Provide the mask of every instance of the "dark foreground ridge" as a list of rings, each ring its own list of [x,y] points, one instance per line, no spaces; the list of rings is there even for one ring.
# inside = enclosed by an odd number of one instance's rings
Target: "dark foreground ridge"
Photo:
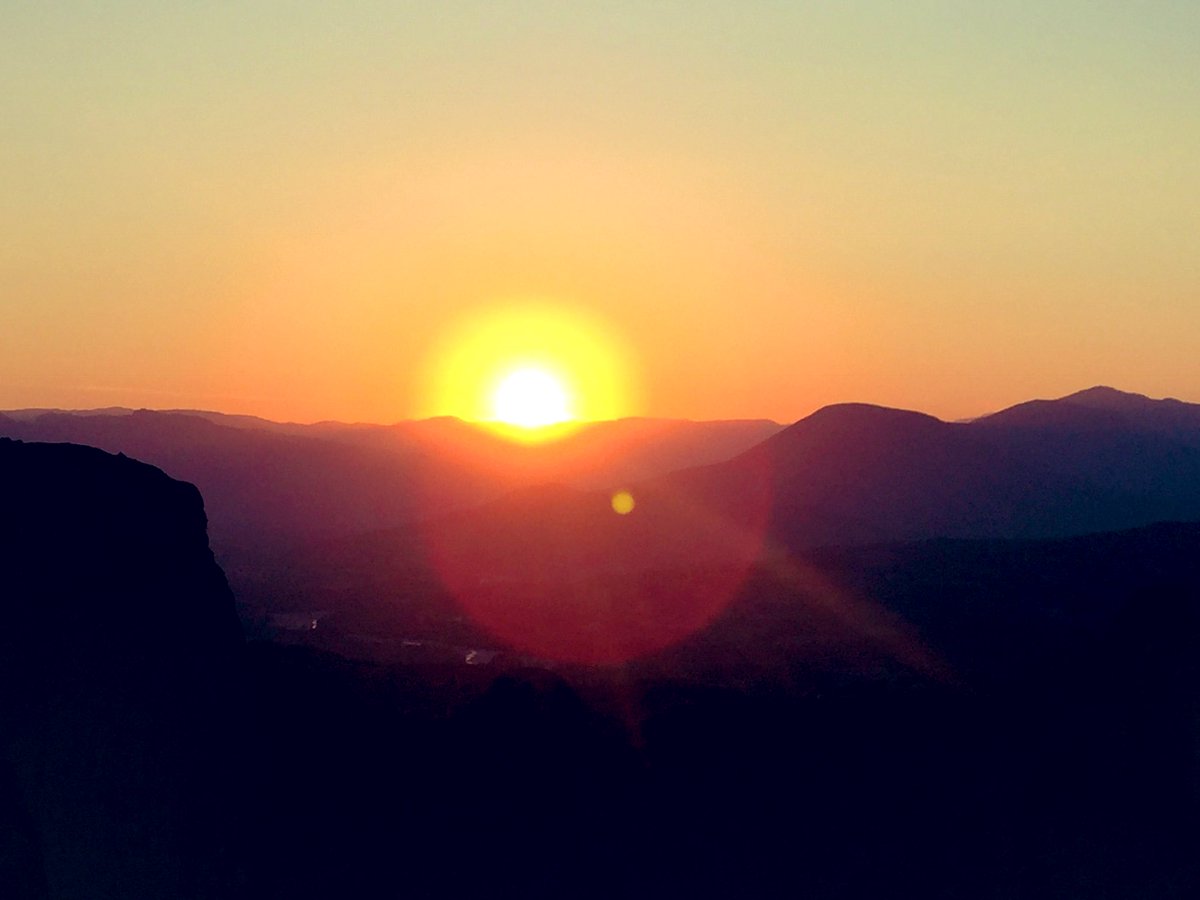
[[[26,444],[0,439],[0,617],[0,896],[72,898],[226,897],[236,882],[233,860],[237,760],[231,742],[238,728],[233,700],[242,643],[229,586],[209,551],[202,500],[195,488],[142,463],[79,446]]]
[[[413,583],[394,596],[401,623],[340,612],[342,628],[306,630],[315,646],[241,640],[228,587],[208,548],[198,492],[146,465],[85,448],[0,442],[0,569],[4,582],[0,643],[0,896],[23,898],[258,898],[800,896],[817,898],[1102,897],[1175,898],[1196,896],[1200,758],[1200,524],[1181,523],[1059,540],[946,540],[812,551],[740,571],[738,595],[706,629],[650,657],[611,666],[552,664],[501,652],[451,661],[449,629],[463,628],[461,610],[421,605]],[[696,580],[663,570],[638,582],[669,607],[693,596]],[[548,604],[570,595],[572,581],[548,581],[525,599]],[[593,585],[573,598],[608,596],[611,614],[622,613],[619,571],[606,593]],[[351,659],[343,650],[370,628],[374,658]]]

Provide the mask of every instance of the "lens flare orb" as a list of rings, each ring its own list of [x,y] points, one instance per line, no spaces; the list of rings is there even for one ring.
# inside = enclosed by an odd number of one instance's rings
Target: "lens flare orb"
[[[613,495],[611,499],[611,504],[613,511],[620,515],[627,515],[632,512],[636,505],[632,494],[626,490],[620,490]]]

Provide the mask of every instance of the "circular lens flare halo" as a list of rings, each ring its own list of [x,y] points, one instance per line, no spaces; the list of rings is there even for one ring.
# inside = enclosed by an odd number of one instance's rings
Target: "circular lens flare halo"
[[[713,512],[685,486],[652,496],[635,485],[611,495],[528,481],[526,486],[466,515],[432,518],[417,525],[432,570],[466,617],[505,645],[536,658],[586,664],[620,664],[659,652],[704,629],[733,600],[762,548],[765,514],[756,491],[741,491],[734,522]],[[525,447],[509,457],[535,461],[580,422],[618,418],[639,413],[631,356],[609,328],[585,312],[561,305],[523,304],[485,309],[464,317],[437,349],[430,372],[431,413],[475,421]],[[529,370],[541,372],[562,391],[569,419],[539,426],[534,423],[559,417],[556,392],[546,388],[546,378],[522,375],[515,384],[539,384],[538,414],[504,414],[497,401],[509,379]]]
[[[506,647],[537,660],[589,665],[620,665],[667,650],[704,630],[735,600],[763,555],[767,508],[760,502],[766,493],[753,488],[737,498],[736,509],[715,509],[683,484],[647,493],[637,487],[616,493],[576,491],[561,485],[543,485],[516,491],[476,510],[474,514],[418,524],[428,560],[442,585],[468,619]]]

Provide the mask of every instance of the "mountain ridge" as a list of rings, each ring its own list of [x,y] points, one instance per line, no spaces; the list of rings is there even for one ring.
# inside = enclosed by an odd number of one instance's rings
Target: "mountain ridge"
[[[0,434],[88,443],[148,460],[202,487],[211,512],[214,539],[229,552],[273,553],[283,546],[410,527],[454,514],[458,521],[506,519],[491,503],[519,490],[554,482],[588,494],[631,488],[638,504],[624,532],[644,531],[642,557],[669,543],[673,556],[687,550],[689,538],[712,549],[724,542],[743,550],[755,542],[719,537],[731,527],[768,545],[802,547],[944,537],[1050,537],[1141,525],[1164,519],[1191,520],[1200,508],[1200,405],[1158,400],[1096,386],[1055,400],[1028,401],[970,422],[947,422],[925,413],[866,403],[830,404],[786,427],[754,420],[682,423],[673,420],[633,419],[594,424],[549,445],[516,445],[460,421],[447,418],[386,426],[315,426],[301,434],[219,424],[198,416],[142,410],[119,416],[52,413],[21,421],[0,419]],[[563,515],[572,503],[607,508],[593,496],[553,500]],[[603,533],[617,526],[605,519]]]

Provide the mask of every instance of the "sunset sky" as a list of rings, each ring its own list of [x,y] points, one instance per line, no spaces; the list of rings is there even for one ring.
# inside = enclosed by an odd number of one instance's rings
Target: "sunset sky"
[[[503,358],[512,325],[479,338],[478,323],[537,308],[577,330],[567,351],[577,381],[618,385],[583,413],[794,420],[827,403],[853,400],[916,408],[952,419],[1100,383],[1200,402],[1200,2],[888,2],[100,3],[8,1],[0,20],[0,407],[200,407],[283,419],[388,421],[442,413],[471,414],[450,373],[476,339]]]

